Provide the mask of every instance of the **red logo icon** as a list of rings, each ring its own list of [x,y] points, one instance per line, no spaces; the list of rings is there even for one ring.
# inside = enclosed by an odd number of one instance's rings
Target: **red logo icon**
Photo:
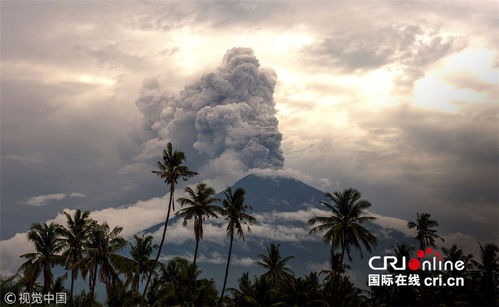
[[[426,251],[420,250],[416,253],[417,258],[413,258],[409,260],[408,265],[409,268],[414,271],[419,269],[421,265],[421,261],[418,258],[422,258],[426,256],[424,255],[430,255],[433,253],[433,249],[431,248],[427,248]],[[434,256],[439,257],[437,258],[440,262],[442,259],[443,258],[438,256],[440,256],[440,253],[439,252],[435,252]]]

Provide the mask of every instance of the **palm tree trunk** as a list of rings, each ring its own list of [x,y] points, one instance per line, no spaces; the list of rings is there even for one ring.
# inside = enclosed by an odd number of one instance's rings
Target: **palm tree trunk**
[[[196,264],[197,256],[198,253],[199,239],[196,239],[195,254],[194,253],[193,265],[195,268]]]
[[[340,269],[343,265],[344,257],[346,249],[346,245],[344,242],[342,249],[341,259],[339,260],[341,260],[340,263]],[[339,269],[338,270],[339,272]]]
[[[137,269],[135,280],[136,285],[135,286],[135,290],[138,292],[140,288],[140,275],[141,277],[140,271],[141,270]]]
[[[94,268],[93,275],[92,286],[90,291],[91,291],[92,304],[93,306],[94,294],[96,283],[97,276],[98,264],[96,263]]]
[[[228,274],[229,267],[231,256],[232,249],[233,243],[233,233],[230,238],[230,243],[228,257],[225,272],[224,281],[220,299],[219,302],[219,306],[222,306],[222,302],[224,295]]]
[[[51,280],[50,276],[51,272],[50,267],[49,269],[45,268],[44,269],[44,281],[43,290],[42,290],[44,294],[49,292],[50,288]]]
[[[73,300],[73,293],[74,285],[75,277],[75,273],[73,269],[71,272],[71,291],[70,289],[71,303]]]
[[[89,277],[89,282],[88,287],[89,285],[89,291],[91,291],[92,283],[92,279],[93,271],[91,271]]]
[[[170,188],[170,195],[167,216],[165,220],[163,232],[162,237],[154,263],[157,263],[160,256],[161,252],[164,242],[169,220],[172,204],[174,192],[174,183],[171,183]],[[145,296],[147,292],[148,286],[150,282],[153,271],[151,270],[150,274],[149,272],[148,278],[143,291],[143,296],[145,299]]]
[[[342,247],[342,251],[341,256],[340,263],[337,269],[336,268],[335,281],[336,282],[340,275],[340,271],[343,266],[344,257],[346,249],[346,242],[345,238],[343,238]]]
[[[331,272],[335,271],[334,264],[333,265],[334,259],[334,246],[335,245],[331,244],[330,257]]]

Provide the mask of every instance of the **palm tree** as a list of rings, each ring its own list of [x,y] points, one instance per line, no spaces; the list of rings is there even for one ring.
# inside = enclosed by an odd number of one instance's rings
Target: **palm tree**
[[[475,261],[474,263],[480,271],[480,286],[482,293],[484,301],[487,305],[492,305],[496,304],[497,296],[497,292],[499,280],[499,258],[497,254],[499,253],[499,248],[497,245],[490,243],[484,245],[483,247],[480,243],[480,257],[481,263]]]
[[[106,284],[108,292],[110,291],[112,286],[118,278],[117,270],[126,271],[125,267],[129,259],[117,254],[128,242],[119,235],[124,228],[117,226],[111,230],[107,223],[99,225],[95,224],[92,228],[91,238],[87,244],[86,249],[86,256],[77,263],[75,267],[81,267],[91,273],[90,284],[90,297],[94,298],[95,289],[97,278],[102,282]]]
[[[83,258],[84,244],[88,241],[90,233],[91,227],[90,211],[83,212],[79,209],[75,212],[73,217],[66,212],[65,213],[67,220],[67,227],[61,227],[60,232],[62,239],[65,243],[65,250],[62,255],[65,260],[65,269],[71,269],[71,284],[70,293],[71,299],[73,298],[74,282],[78,276],[78,269],[73,265]]]
[[[188,260],[183,258],[175,257],[168,262],[168,265],[161,265],[160,270],[160,274],[152,280],[150,289],[147,295],[148,303],[152,306],[213,306],[216,302],[218,296],[213,279],[197,279],[201,273],[196,266],[190,264]],[[194,287],[190,286],[195,281]]]
[[[350,261],[352,260],[351,255],[351,246],[354,246],[360,253],[361,257],[363,256],[362,251],[362,244],[370,253],[377,244],[376,237],[362,224],[372,221],[375,217],[365,215],[365,210],[372,206],[368,200],[361,200],[361,193],[355,189],[350,188],[343,191],[338,191],[333,194],[328,192],[324,194],[332,203],[324,201],[320,201],[321,206],[322,205],[332,213],[327,216],[318,216],[311,219],[307,222],[311,225],[320,224],[311,229],[309,233],[312,234],[324,232],[323,239],[326,243],[331,243],[331,255],[334,255],[334,248],[341,248],[341,253],[340,264],[343,264],[345,253],[347,254]],[[332,269],[336,268],[338,276],[342,265],[335,265],[331,263]]]
[[[454,263],[460,260],[464,262],[465,263],[465,267],[468,268],[470,263],[472,262],[473,256],[472,254],[465,254],[462,249],[461,249],[455,244],[454,244],[449,248],[447,248],[443,247],[442,250],[446,260],[452,261]],[[451,271],[451,273],[455,273],[455,271]]]
[[[57,264],[62,264],[62,258],[59,254],[64,248],[64,241],[60,238],[59,231],[60,225],[52,223],[48,224],[44,223],[42,224],[33,224],[27,234],[29,241],[32,241],[35,246],[36,252],[21,255],[20,257],[27,259],[27,261],[21,265],[20,270],[26,272],[25,276],[30,276],[33,280],[29,283],[34,285],[41,272],[43,272],[43,278],[44,282],[43,287],[43,293],[48,293],[51,289],[53,278],[52,268]]]
[[[329,281],[333,280],[337,273],[340,274],[344,273],[346,270],[350,268],[351,267],[347,264],[342,263],[341,258],[341,254],[339,253],[334,253],[330,255],[330,260],[331,268],[328,270],[321,270],[319,274],[324,275],[326,280]]]
[[[420,242],[420,249],[423,250],[427,247],[435,247],[435,239],[438,238],[444,241],[443,238],[436,234],[437,230],[431,228],[438,227],[438,222],[431,219],[431,214],[427,213],[417,213],[416,221],[412,221],[408,222],[408,228],[411,229],[416,228],[417,234],[415,238]]]
[[[367,300],[363,293],[362,289],[356,287],[350,280],[348,276],[339,276],[333,281],[328,281],[324,283],[322,290],[323,298],[328,304],[327,306],[367,306],[366,301]]]
[[[245,212],[251,208],[245,204],[245,190],[241,188],[237,188],[233,194],[231,187],[229,187],[224,191],[225,197],[222,203],[223,207],[222,213],[227,223],[226,233],[230,240],[229,250],[225,272],[224,281],[220,299],[218,304],[221,305],[225,290],[231,257],[234,235],[235,234],[244,241],[244,236],[243,225],[247,225],[247,232],[251,231],[249,224],[256,222],[256,219]]]
[[[185,153],[181,151],[173,150],[171,143],[168,143],[166,148],[163,152],[163,161],[158,161],[158,171],[151,171],[162,178],[166,184],[169,184],[169,202],[162,237],[155,260],[156,263],[160,256],[164,242],[171,210],[174,205],[173,201],[174,197],[175,186],[180,178],[185,181],[198,174],[189,170],[188,167],[182,164],[186,158]],[[144,288],[143,294],[144,298],[151,279],[152,271],[148,276],[146,284]]]
[[[134,235],[135,244],[129,243],[131,249],[130,253],[131,257],[129,265],[133,268],[132,288],[138,291],[140,286],[140,281],[143,280],[148,272],[152,272],[155,268],[157,263],[152,259],[150,257],[155,249],[158,247],[157,244],[152,244],[153,237],[149,235],[147,236],[141,235],[143,236]]]
[[[279,250],[279,244],[271,243],[267,248],[267,255],[261,254],[257,256],[263,261],[258,261],[257,264],[261,266],[267,270],[261,277],[267,279],[274,285],[281,285],[282,282],[289,281],[293,277],[293,273],[291,269],[287,267],[287,262],[295,256],[282,257]]]
[[[228,290],[233,294],[236,307],[237,306],[280,306],[284,304],[281,299],[280,293],[275,289],[271,283],[271,281],[266,278],[261,277],[259,278],[255,277],[254,281],[250,281],[246,271],[239,280],[239,289],[229,288]]]
[[[242,276],[238,279],[239,284],[238,288],[231,288],[227,289],[232,293],[234,298],[234,302],[236,306],[240,306],[249,305],[251,299],[249,299],[252,295],[253,290],[253,286],[251,281],[249,278],[249,272],[246,272],[242,274]]]
[[[288,282],[283,285],[282,293],[283,295],[282,297],[286,306],[291,306],[295,307],[302,306],[329,306],[326,301],[322,300],[321,290],[321,286],[319,280],[318,273],[312,272],[302,278],[293,278]]]
[[[195,267],[198,253],[199,242],[203,237],[203,221],[207,218],[211,217],[218,218],[217,213],[221,213],[221,208],[214,204],[220,201],[219,199],[212,197],[215,193],[214,188],[208,187],[205,183],[201,183],[196,186],[195,192],[191,187],[186,187],[185,191],[191,198],[181,198],[177,199],[183,208],[179,211],[178,211],[176,215],[184,218],[183,225],[187,225],[188,220],[194,218],[194,232],[196,244],[193,264]]]

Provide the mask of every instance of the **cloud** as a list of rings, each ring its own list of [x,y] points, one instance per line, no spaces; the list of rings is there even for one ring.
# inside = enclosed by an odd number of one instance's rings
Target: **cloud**
[[[246,232],[246,240],[266,240],[297,243],[315,241],[320,241],[320,235],[309,235],[308,219],[314,216],[327,215],[326,211],[317,208],[311,207],[304,210],[281,212],[273,212],[254,214],[257,219],[257,224],[251,225],[251,232]],[[91,217],[101,222],[107,222],[111,227],[120,226],[124,228],[121,236],[128,238],[158,224],[162,225],[165,217],[165,208],[168,198],[168,194],[160,198],[154,198],[144,201],[140,201],[131,205],[92,211]],[[1,253],[0,264],[1,269],[0,274],[9,275],[16,271],[21,263],[20,255],[32,251],[31,243],[27,239],[26,233],[18,233],[9,239],[0,241],[0,249]],[[187,227],[183,226],[182,219],[174,222],[170,221],[169,227],[166,237],[166,244],[180,245],[189,240],[194,240],[193,229],[190,222]],[[414,233],[407,228],[407,221],[399,218],[370,213],[377,218],[374,222],[382,227],[381,235],[390,234],[384,230],[394,229],[412,237]],[[221,220],[208,220],[204,225],[204,240],[215,244],[222,245],[226,238],[225,226],[219,224]],[[472,236],[460,233],[444,233],[445,242],[442,246],[449,246],[453,243],[457,243],[464,251],[477,253],[477,240]],[[216,252],[199,258],[201,262],[216,263],[225,263],[225,258]],[[66,225],[66,216],[61,212],[54,218],[46,221]],[[255,261],[250,258],[244,257],[234,261],[240,266],[251,266]],[[158,241],[163,233],[161,227],[151,234]],[[65,209],[69,214],[73,214],[75,210]],[[187,254],[182,256],[188,258],[193,255]],[[166,255],[167,259],[171,259],[172,255]],[[293,222],[301,222],[299,225]]]
[[[306,59],[308,57],[310,62],[320,67],[327,65],[339,70],[344,73],[363,72],[380,68],[386,66],[392,66],[392,69],[401,71],[396,80],[397,85],[412,87],[414,81],[423,76],[427,67],[448,55],[461,50],[466,46],[465,38],[440,34],[433,29],[428,29],[416,24],[401,24],[391,23],[385,24],[381,22],[374,24],[369,27],[354,28],[350,31],[344,31],[340,29],[334,30],[320,41],[304,48],[303,53]]]
[[[499,91],[496,83],[490,82],[484,81],[486,80],[481,80],[469,72],[464,72],[461,74],[457,74],[447,77],[448,81],[458,88],[463,89],[468,89],[485,95],[491,99],[497,99],[499,96]]]
[[[76,192],[69,194],[69,197],[77,197],[82,198],[86,197],[85,194],[77,192]]]
[[[14,274],[22,263],[22,259],[18,256],[31,252],[32,252],[32,245],[28,242],[26,233],[17,233],[11,238],[7,240],[0,240],[0,276],[10,276]]]
[[[163,221],[165,217],[165,209],[168,199],[166,194],[163,198],[153,198],[146,201],[139,201],[135,204],[113,208],[108,208],[92,211],[90,217],[100,222],[107,222],[111,228],[118,226],[123,226],[122,236],[128,238],[154,225]],[[1,274],[9,275],[17,270],[22,260],[19,255],[32,251],[32,245],[27,239],[26,232],[18,233],[9,239],[0,241],[0,249],[1,253],[0,262]],[[74,214],[75,210],[71,209],[64,209],[53,218],[46,221],[47,223],[54,222],[62,225],[66,225],[66,216],[61,212],[66,212],[70,214]]]
[[[65,193],[56,193],[54,194],[41,195],[30,198],[26,203],[27,204],[33,206],[42,206],[46,205],[49,201],[56,200],[61,200],[67,197]]]
[[[215,250],[207,255],[203,254],[198,255],[197,262],[200,263],[221,264],[225,264],[227,262],[227,258]],[[256,261],[250,257],[239,257],[236,255],[231,255],[231,264],[242,266],[246,267],[254,265]],[[169,261],[176,257],[180,257],[188,260],[193,262],[194,255],[190,253],[186,253],[182,255],[177,255],[167,254],[160,257],[160,260]]]
[[[62,200],[66,198],[67,197],[72,197],[83,198],[86,196],[82,193],[76,192],[74,192],[70,194],[62,193],[58,193],[42,195],[37,196],[30,198],[27,202],[26,200],[26,204],[37,207],[39,206],[43,206],[47,205],[48,202],[55,200]]]
[[[370,212],[369,214],[377,219],[373,221],[373,222],[386,229],[394,229],[405,234],[409,236],[415,236],[415,232],[414,230],[407,227],[408,222],[409,221],[398,218],[380,215],[375,213]]]
[[[302,225],[297,226],[280,224],[275,222],[284,220],[278,214],[270,213],[268,214],[258,214],[254,215],[258,222],[250,226],[252,232],[245,231],[245,236],[249,238],[274,240],[288,242],[299,242],[305,240],[315,240],[308,235],[308,229]],[[178,220],[174,223],[170,222],[165,241],[169,244],[181,245],[189,240],[194,240],[193,226],[189,222],[187,226],[183,226],[183,220]],[[203,240],[218,244],[223,244],[226,237],[226,232],[224,226],[219,224],[220,220],[206,222],[203,226]],[[161,227],[152,234],[158,241],[161,237],[163,231]]]

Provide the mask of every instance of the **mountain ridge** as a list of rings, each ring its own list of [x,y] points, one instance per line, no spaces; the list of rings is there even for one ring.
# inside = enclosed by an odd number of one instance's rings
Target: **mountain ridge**
[[[262,269],[256,265],[258,255],[266,253],[265,248],[270,242],[280,243],[282,256],[296,256],[288,263],[297,276],[302,276],[311,271],[319,271],[327,268],[330,257],[330,246],[325,244],[319,236],[308,235],[310,229],[306,221],[313,216],[315,210],[319,208],[318,201],[324,199],[324,192],[317,189],[292,177],[250,174],[237,181],[232,185],[233,189],[241,187],[246,190],[246,203],[253,208],[248,213],[257,218],[257,223],[251,226],[253,232],[245,232],[246,241],[235,239],[229,282],[229,287],[236,286],[237,279],[245,272],[250,272],[250,276],[263,273]],[[225,233],[225,228],[221,221],[207,220],[205,224],[205,238],[200,242],[198,264],[202,272],[201,276],[214,278],[219,288],[222,278],[228,250],[228,240]],[[169,222],[165,245],[160,260],[168,260],[175,256],[179,256],[187,258],[192,257],[194,249],[194,236],[191,228],[184,228],[178,217],[172,217]],[[372,223],[367,226],[378,238],[379,244],[373,254],[381,255],[392,249],[397,244],[412,239],[398,231]],[[354,282],[358,287],[364,287],[369,270],[366,258],[361,259],[358,253],[354,252],[351,274]],[[143,233],[151,234],[160,232],[163,223],[147,228]],[[224,199],[223,191],[216,194],[215,198]]]

